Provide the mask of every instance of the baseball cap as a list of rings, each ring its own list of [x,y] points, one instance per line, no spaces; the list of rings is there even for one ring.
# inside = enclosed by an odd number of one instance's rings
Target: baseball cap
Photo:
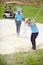
[[[20,9],[16,10],[19,11],[20,11]]]
[[[26,20],[26,24],[27,23],[32,20],[29,18]]]

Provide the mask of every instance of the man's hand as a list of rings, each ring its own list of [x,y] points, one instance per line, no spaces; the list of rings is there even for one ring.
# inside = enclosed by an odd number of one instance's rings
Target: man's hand
[[[24,17],[22,20],[25,21]]]

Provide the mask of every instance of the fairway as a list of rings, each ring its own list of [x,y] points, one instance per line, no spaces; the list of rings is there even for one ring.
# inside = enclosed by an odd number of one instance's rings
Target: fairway
[[[29,18],[29,16],[32,20],[36,15],[37,13],[40,9],[41,8],[41,11],[40,11],[38,16],[36,17],[36,21],[39,23],[43,23],[43,6],[42,9],[40,6],[30,6],[28,5],[26,6],[27,5],[23,6],[22,5],[23,11],[25,18]],[[0,6],[0,19],[3,18],[4,7],[2,6]]]

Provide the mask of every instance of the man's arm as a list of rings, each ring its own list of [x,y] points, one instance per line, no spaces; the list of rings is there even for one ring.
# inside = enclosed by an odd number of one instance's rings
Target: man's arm
[[[17,18],[17,15],[15,15],[15,22]]]
[[[25,18],[22,18],[23,21],[25,21]]]

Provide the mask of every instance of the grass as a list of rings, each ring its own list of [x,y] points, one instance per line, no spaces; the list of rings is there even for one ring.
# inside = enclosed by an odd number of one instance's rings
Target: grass
[[[38,11],[39,11],[41,7],[37,6],[31,6],[27,5],[29,6],[22,6],[24,15],[26,19],[27,18],[30,17],[32,20],[36,15]],[[43,23],[43,6],[39,14],[36,18],[36,21],[39,23]],[[0,6],[0,19],[4,17],[2,17],[4,10],[4,6]]]
[[[4,18],[3,17],[4,10],[4,6],[1,6],[0,4],[0,19]]]
[[[40,23],[43,23],[43,6],[42,8],[41,7],[37,6],[23,6],[23,12],[25,16],[25,18],[31,17],[29,18],[33,19],[37,14],[39,10],[41,11],[40,12],[39,14],[36,18],[36,21]],[[39,9],[41,8],[41,9],[42,10]]]
[[[26,52],[20,52],[11,54],[5,55],[0,55],[0,65],[43,65],[43,50],[39,49],[41,50],[32,51]]]

